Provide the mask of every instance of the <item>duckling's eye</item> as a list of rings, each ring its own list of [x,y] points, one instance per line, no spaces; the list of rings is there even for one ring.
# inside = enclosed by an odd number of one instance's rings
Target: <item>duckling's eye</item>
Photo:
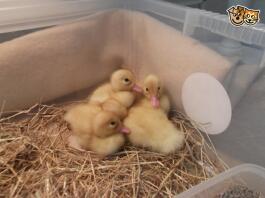
[[[148,88],[145,89],[147,93],[149,90]]]
[[[124,80],[123,78],[123,83],[127,85],[131,83],[130,79],[126,78]]]
[[[111,121],[109,125],[112,129],[113,128],[118,124],[114,121]]]
[[[158,91],[162,88],[158,87]]]

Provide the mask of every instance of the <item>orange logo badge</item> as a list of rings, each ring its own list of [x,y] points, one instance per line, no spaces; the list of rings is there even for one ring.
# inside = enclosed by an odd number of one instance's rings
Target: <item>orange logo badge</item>
[[[243,6],[239,5],[235,6],[233,6],[228,9],[227,10],[231,24],[238,27],[244,25],[244,24],[250,26],[250,25],[254,25],[259,22],[260,18],[260,10],[257,10],[249,9]]]

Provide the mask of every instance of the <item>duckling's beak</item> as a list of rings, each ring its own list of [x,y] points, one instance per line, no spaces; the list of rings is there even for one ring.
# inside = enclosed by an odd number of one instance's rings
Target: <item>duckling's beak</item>
[[[130,129],[124,126],[120,127],[120,132],[125,134],[129,134],[131,132]]]
[[[159,97],[153,96],[151,98],[151,103],[154,108],[156,108],[160,107],[160,102],[158,98]]]
[[[143,92],[142,88],[140,86],[136,84],[134,84],[132,88],[132,90],[136,92],[141,93]]]

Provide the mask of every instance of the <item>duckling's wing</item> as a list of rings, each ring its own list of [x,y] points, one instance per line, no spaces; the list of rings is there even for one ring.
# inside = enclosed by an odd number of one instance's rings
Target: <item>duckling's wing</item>
[[[108,84],[103,84],[103,85],[99,87],[95,90],[94,91],[89,98],[89,101],[92,102],[97,102],[102,103],[106,101],[110,96],[113,92],[112,88],[110,84],[111,83],[106,83]]]

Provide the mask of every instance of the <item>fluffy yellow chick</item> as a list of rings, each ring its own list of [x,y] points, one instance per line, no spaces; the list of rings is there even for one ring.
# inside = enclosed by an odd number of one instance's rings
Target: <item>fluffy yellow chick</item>
[[[100,103],[100,104],[104,102],[111,97],[113,97],[121,103],[128,107],[131,106],[134,101],[135,97],[133,93],[133,91],[137,92],[141,92],[141,88],[135,83],[136,80],[134,74],[129,70],[125,69],[121,69],[116,71],[111,75],[110,83],[103,84],[103,85],[99,87],[93,92],[89,98],[89,101],[93,103]]]
[[[166,101],[159,101],[159,98],[167,98],[165,94],[163,94],[162,89],[161,83],[157,77],[153,75],[148,75],[145,79],[144,83],[145,97],[141,99],[129,110],[128,115],[124,120],[124,124],[130,131],[128,137],[130,142],[134,145],[148,148],[150,150],[166,154],[172,153],[181,148],[183,144],[184,140],[184,133],[175,128],[175,127],[169,119],[168,121],[167,113],[169,109],[169,103],[168,99],[163,99]]]
[[[82,104],[74,107],[67,112],[65,116],[65,120],[69,123],[72,130],[73,134],[69,139],[69,144],[73,147],[79,149],[91,150],[101,155],[105,156],[113,153],[120,149],[124,145],[125,141],[124,135],[120,132],[128,132],[128,130],[122,127],[120,119],[117,115],[112,112],[104,111],[101,107],[97,105],[87,104]]]
[[[150,74],[144,80],[144,94],[146,98],[150,100],[150,104],[155,108],[161,108],[167,113],[169,112],[170,106],[169,98],[167,96],[164,92],[163,86],[161,82],[157,76]]]

